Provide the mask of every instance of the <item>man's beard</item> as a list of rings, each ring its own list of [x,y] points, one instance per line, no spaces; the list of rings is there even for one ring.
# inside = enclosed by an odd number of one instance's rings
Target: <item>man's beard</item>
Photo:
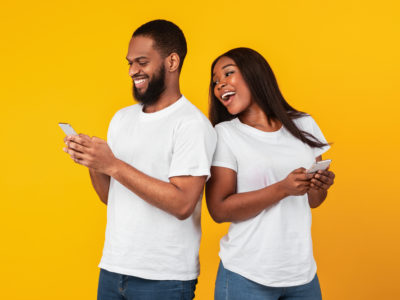
[[[165,84],[165,67],[163,63],[157,73],[155,73],[153,78],[148,82],[148,86],[144,93],[140,93],[133,82],[133,95],[136,100],[146,106],[154,104],[158,101],[160,97],[165,90],[166,89]]]

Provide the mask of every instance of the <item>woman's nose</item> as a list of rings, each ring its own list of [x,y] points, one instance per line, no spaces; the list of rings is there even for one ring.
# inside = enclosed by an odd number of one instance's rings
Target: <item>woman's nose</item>
[[[219,90],[226,86],[226,82],[225,81],[221,81],[223,82],[220,82],[218,86],[218,90]]]

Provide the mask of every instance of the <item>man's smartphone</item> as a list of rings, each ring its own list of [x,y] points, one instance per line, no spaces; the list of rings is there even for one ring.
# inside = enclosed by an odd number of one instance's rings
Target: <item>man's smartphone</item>
[[[75,130],[74,130],[70,124],[66,123],[59,123],[59,125],[66,135],[78,135]]]
[[[331,162],[331,160],[321,160],[323,161],[316,162],[305,172],[310,173],[314,173],[320,170],[326,170],[329,166]]]

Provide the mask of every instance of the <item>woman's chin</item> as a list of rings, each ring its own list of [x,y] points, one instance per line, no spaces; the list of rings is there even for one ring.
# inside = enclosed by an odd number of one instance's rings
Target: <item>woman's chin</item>
[[[229,113],[229,114],[234,115],[236,115],[240,113],[241,111],[240,109],[233,107],[228,107],[227,110]]]

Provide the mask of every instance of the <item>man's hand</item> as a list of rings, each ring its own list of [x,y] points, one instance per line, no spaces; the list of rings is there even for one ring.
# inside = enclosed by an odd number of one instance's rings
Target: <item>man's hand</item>
[[[113,154],[106,141],[96,137],[90,137],[83,134],[79,134],[78,136],[72,135],[67,136],[64,140],[67,146],[63,150],[70,155],[71,158],[77,163],[87,167],[98,172],[103,173],[110,176],[117,160]]]

